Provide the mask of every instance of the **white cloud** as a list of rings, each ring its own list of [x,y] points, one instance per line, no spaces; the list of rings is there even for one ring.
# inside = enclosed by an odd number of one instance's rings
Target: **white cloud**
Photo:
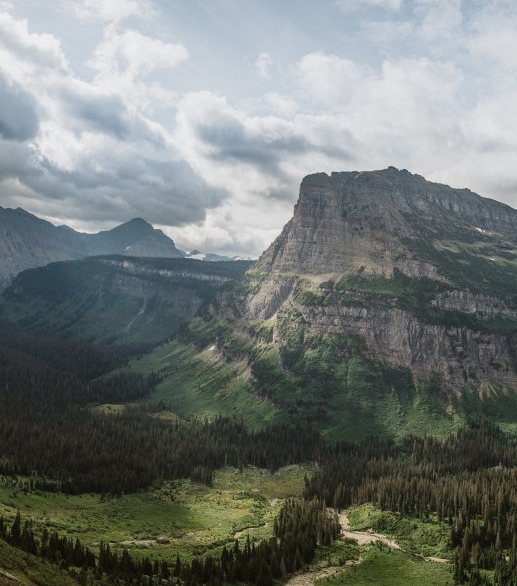
[[[467,39],[467,46],[471,54],[479,62],[479,69],[483,68],[483,74],[490,75],[496,72],[499,77],[499,81],[508,81],[506,75],[514,76],[514,71],[517,64],[517,37],[515,33],[517,26],[517,4],[503,0],[495,0],[482,6],[480,10],[475,13],[471,19]]]
[[[371,74],[369,69],[356,64],[352,60],[321,52],[306,54],[299,62],[296,68],[298,80],[309,94],[321,104],[333,106],[339,105],[341,109],[353,102],[360,87],[360,81],[364,82]]]
[[[131,16],[143,16],[149,13],[152,9],[151,5],[145,0],[65,0],[65,5],[79,18],[83,20],[99,20],[111,22],[119,22]]]
[[[275,217],[281,223],[287,222],[292,212],[292,206],[283,204],[265,206],[249,205],[236,205],[232,202],[226,202],[218,208],[207,212],[207,216],[203,223],[177,228],[165,229],[179,248],[189,251],[195,249],[205,252],[212,252],[230,256],[235,255],[258,257],[278,234],[278,227],[271,228],[271,216]]]
[[[106,27],[104,38],[96,49],[94,58],[89,61],[89,66],[97,72],[97,81],[123,77],[127,77],[131,79],[144,77],[156,69],[171,69],[177,66],[187,59],[188,55],[187,49],[181,44],[168,43],[152,38],[130,29],[120,31],[115,27]]]
[[[44,75],[59,76],[67,73],[69,69],[69,64],[62,50],[60,40],[49,34],[38,34],[29,32],[28,19],[18,20],[6,12],[0,14],[0,69],[5,75],[23,85],[30,84],[32,76],[38,78]]]
[[[266,52],[262,52],[258,57],[255,62],[255,66],[261,78],[266,79],[270,78],[270,69],[273,63],[272,57]]]
[[[347,12],[354,11],[365,6],[371,6],[392,11],[399,11],[401,8],[403,0],[337,0],[336,4],[340,10]]]

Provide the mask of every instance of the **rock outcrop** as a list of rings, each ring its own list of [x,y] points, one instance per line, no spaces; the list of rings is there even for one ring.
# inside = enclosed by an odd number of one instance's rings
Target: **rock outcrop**
[[[364,355],[371,360],[411,371],[415,383],[437,374],[449,389],[476,388],[485,383],[495,383],[506,389],[517,389],[517,211],[499,202],[479,196],[471,191],[428,182],[423,177],[391,168],[370,172],[320,173],[303,178],[293,217],[270,247],[265,251],[249,273],[249,292],[245,300],[243,314],[250,320],[275,320],[275,339],[281,355],[295,337],[354,335],[364,341]],[[295,349],[301,355],[304,345]]]

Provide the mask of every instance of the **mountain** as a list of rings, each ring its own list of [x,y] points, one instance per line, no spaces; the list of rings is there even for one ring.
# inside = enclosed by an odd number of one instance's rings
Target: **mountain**
[[[0,317],[14,322],[36,334],[65,338],[82,338],[92,342],[113,343],[135,343],[156,344],[174,335],[182,324],[191,320],[202,307],[214,299],[216,294],[229,288],[251,264],[246,262],[207,263],[190,259],[142,258],[123,256],[97,256],[71,261],[61,261],[21,272],[0,297]],[[118,237],[124,234],[127,224],[114,234]]]
[[[423,177],[391,167],[385,170],[311,175],[303,179],[292,219],[247,273],[241,290],[223,309],[213,310],[212,319],[225,319],[240,340],[241,350],[234,353],[236,361],[248,357],[253,391],[294,417],[312,421],[334,436],[363,436],[370,433],[393,434],[451,429],[460,419],[485,412],[513,423],[517,414],[517,210],[472,192],[426,181]],[[219,338],[225,357],[232,353]]]
[[[486,416],[517,431],[517,210],[469,191],[426,181],[423,177],[391,167],[383,170],[310,175],[303,179],[293,217],[256,263],[237,266],[242,271],[216,286],[190,309],[185,309],[215,277],[215,270],[229,271],[235,263],[208,263],[178,258],[175,270],[157,264],[151,269],[152,260],[86,259],[77,263],[58,263],[20,274],[2,296],[3,317],[56,335],[81,336],[110,342],[110,330],[117,341],[142,339],[151,342],[170,338],[183,323],[179,336],[130,367],[147,373],[166,356],[175,356],[172,363],[163,367],[159,398],[173,411],[181,415],[203,416],[207,413],[231,413],[257,428],[273,421],[309,423],[330,437],[360,439],[370,435],[401,437],[408,433],[447,433],[473,417]],[[190,274],[189,262],[199,266],[194,288],[184,286]],[[119,246],[128,246],[120,235]]]
[[[179,258],[185,256],[175,246],[173,241],[160,230],[153,228],[151,224],[140,218],[135,218],[126,223],[107,231],[102,231],[94,235],[85,234],[83,239],[85,243],[86,255],[121,254],[131,256],[155,258]]]
[[[284,227],[282,233],[262,256],[259,265],[267,270],[321,275],[327,273],[352,273],[361,270],[367,273],[391,275],[396,267],[411,276],[436,276],[433,264],[413,253],[402,239],[434,241],[458,241],[470,245],[476,243],[497,244],[511,250],[516,240],[517,212],[508,206],[475,194],[467,189],[454,189],[444,185],[428,182],[423,177],[391,167],[381,171],[368,172],[318,173],[304,178],[292,220]]]
[[[135,256],[175,258],[184,256],[175,246],[173,241],[160,230],[155,229],[143,219],[136,218],[111,230],[92,234],[86,234],[77,232],[67,226],[56,226],[31,214],[20,208],[14,209],[0,207],[0,289],[8,285],[13,277],[23,270],[47,264],[56,261],[76,259],[92,255],[121,254]]]

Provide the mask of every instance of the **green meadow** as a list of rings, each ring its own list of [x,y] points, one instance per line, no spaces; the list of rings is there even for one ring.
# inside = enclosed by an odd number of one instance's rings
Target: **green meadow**
[[[301,496],[304,484],[304,475],[312,473],[313,467],[292,466],[273,473],[249,467],[241,472],[231,467],[215,472],[213,486],[207,487],[184,480],[171,481],[149,490],[114,498],[94,494],[68,495],[19,489],[10,478],[4,478],[0,485],[0,514],[10,525],[19,510],[23,521],[31,519],[36,535],[40,535],[44,527],[73,539],[78,537],[84,545],[96,552],[101,541],[109,543],[111,548],[121,551],[126,547],[134,555],[174,561],[176,555],[185,558],[206,554],[219,555],[221,548],[239,538],[260,539],[272,535],[272,522],[280,507],[282,500],[289,496]]]

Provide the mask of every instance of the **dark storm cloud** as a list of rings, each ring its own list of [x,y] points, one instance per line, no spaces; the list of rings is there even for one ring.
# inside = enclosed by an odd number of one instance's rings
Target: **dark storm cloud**
[[[36,103],[32,96],[15,85],[8,83],[0,74],[0,136],[6,139],[20,142],[28,140],[32,138],[37,134],[39,125],[38,117],[36,111]]]
[[[16,179],[23,192],[37,194],[38,212],[56,217],[73,218],[86,222],[121,222],[137,216],[144,217],[149,221],[163,225],[178,226],[201,221],[205,218],[207,209],[217,207],[227,195],[223,190],[211,187],[183,161],[158,161],[142,157],[125,160],[115,169],[113,174],[99,173],[92,167],[84,166],[79,170],[65,171],[24,144],[13,145],[0,140],[0,180]],[[7,192],[5,186],[2,190],[2,201],[10,205],[21,205],[13,199],[16,194]]]
[[[128,137],[130,133],[130,123],[126,108],[119,96],[107,95],[100,95],[90,92],[83,94],[70,88],[66,88],[62,94],[62,98],[69,113],[83,122],[90,128],[103,133],[110,134],[119,139],[124,139]]]
[[[223,162],[233,161],[250,165],[286,184],[284,189],[271,189],[267,195],[276,199],[292,199],[292,177],[282,169],[282,164],[285,159],[306,154],[317,153],[346,160],[352,159],[346,150],[334,145],[328,146],[314,145],[303,135],[290,132],[269,132],[250,133],[239,120],[229,117],[224,117],[212,124],[196,125],[195,131],[199,139],[212,148],[210,159]]]

